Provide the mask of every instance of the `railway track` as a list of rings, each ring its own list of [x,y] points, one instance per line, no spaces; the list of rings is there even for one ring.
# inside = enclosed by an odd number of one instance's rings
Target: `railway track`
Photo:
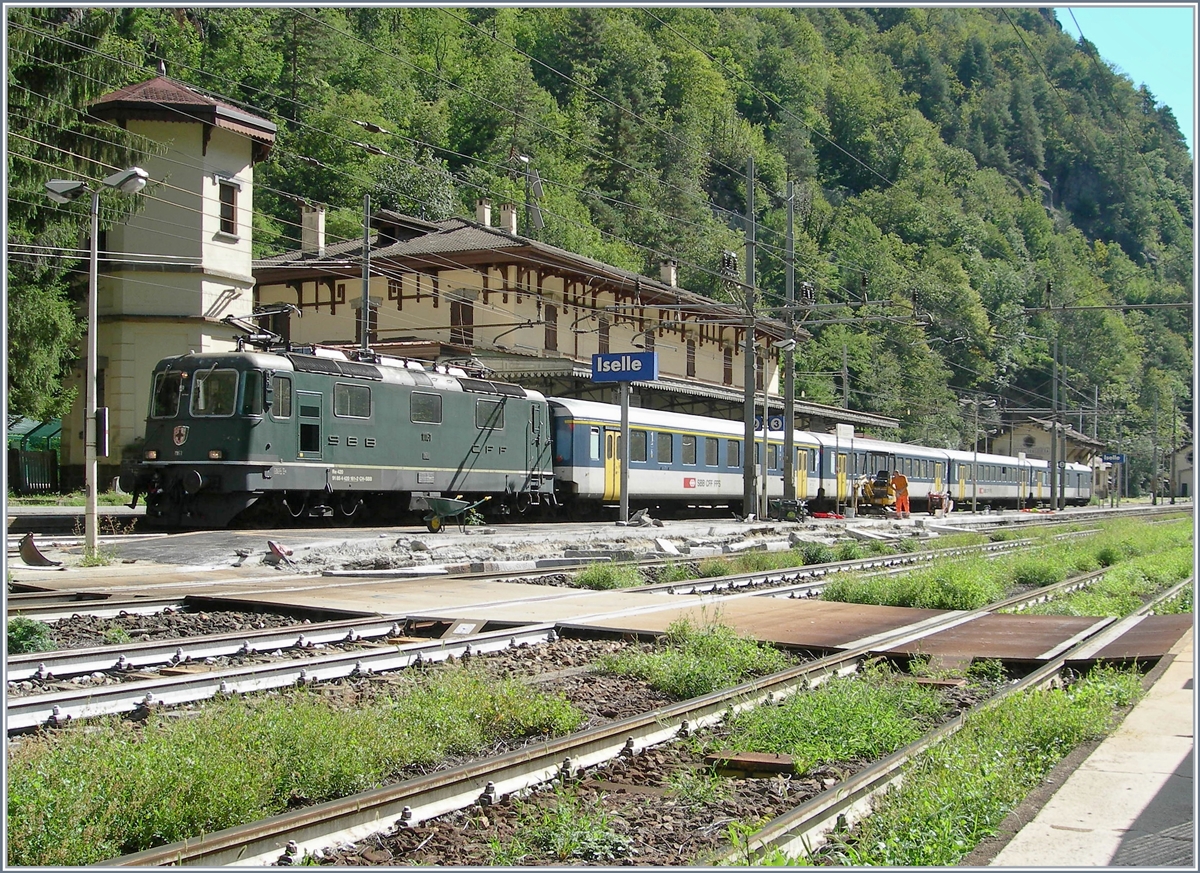
[[[10,655],[6,663],[9,684],[33,680],[46,683],[97,673],[110,673],[138,681],[148,681],[140,671],[162,667],[198,671],[214,659],[270,653],[302,652],[316,657],[321,647],[342,644],[359,644],[405,636],[411,633],[407,614],[347,618],[340,620],[212,635],[198,638],[124,643],[93,648]],[[1003,542],[819,564],[790,569],[737,574],[685,583],[657,583],[627,590],[651,593],[664,592],[681,595],[764,593],[794,598],[819,596],[831,575],[845,572],[892,573],[936,561],[979,554],[996,555],[1033,546],[1033,540],[1012,540]],[[71,697],[100,697],[96,686],[58,692],[65,695],[54,702],[60,719],[86,717],[82,714],[111,714],[136,708],[138,699],[115,694],[101,709],[88,709]],[[208,606],[229,607],[227,602],[214,604],[203,598],[185,600],[97,602],[93,616],[114,616],[126,612],[143,616],[165,608],[196,609]],[[67,600],[62,607],[53,596],[41,615],[62,618],[93,602]],[[229,686],[241,692],[241,672],[235,669],[224,675]],[[203,697],[211,696],[205,683],[189,683]],[[473,579],[512,578],[476,573],[462,578]],[[145,690],[149,693],[163,699],[162,686]],[[31,726],[24,715],[17,720],[23,730]],[[1062,537],[1085,536],[1094,531],[1077,531]],[[20,613],[32,617],[40,614],[31,608]],[[455,653],[454,647],[442,646],[447,654]]]
[[[477,804],[486,806],[505,796],[522,793],[555,779],[567,780],[622,756],[635,756],[648,749],[717,725],[731,714],[750,708],[771,704],[837,676],[853,674],[877,650],[894,647],[936,631],[948,621],[971,620],[957,615],[900,628],[882,639],[739,686],[495,757],[186,841],[108,860],[104,866],[187,865],[213,866],[294,863],[333,844],[350,843],[390,829],[412,827],[436,817]],[[747,846],[753,853],[776,847],[792,853],[818,844],[825,833],[866,813],[872,798],[902,778],[904,765],[963,726],[965,715],[779,817],[751,837]],[[1056,684],[1066,663],[1085,649],[1094,650],[1119,634],[1122,622],[1115,619],[1098,620],[1091,630],[1004,694]],[[730,853],[696,863],[736,860]],[[987,614],[997,604],[972,614]]]

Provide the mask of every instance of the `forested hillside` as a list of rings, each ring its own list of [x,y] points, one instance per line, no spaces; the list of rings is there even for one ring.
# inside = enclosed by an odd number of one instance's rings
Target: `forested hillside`
[[[474,198],[525,200],[523,154],[541,178],[543,227],[528,234],[573,251],[652,275],[661,256],[678,258],[682,285],[718,297],[721,252],[742,249],[747,157],[756,163],[757,277],[764,314],[778,315],[783,296],[787,181],[795,182],[797,281],[813,283],[817,308],[806,313],[814,339],[797,349],[798,389],[810,400],[840,404],[845,360],[851,407],[899,417],[904,438],[951,446],[970,441],[973,423],[956,400],[963,396],[995,397],[1000,406],[980,415],[1049,410],[1052,339],[1059,340],[1069,421],[1134,454],[1135,481],[1148,474],[1156,410],[1160,446],[1191,417],[1192,308],[1193,280],[1193,163],[1171,110],[1106,66],[1092,46],[1062,33],[1050,9],[538,9],[276,8],[9,9],[9,410],[44,417],[67,400],[55,387],[77,332],[68,279],[80,262],[55,255],[77,246],[80,227],[47,206],[41,184],[72,169],[96,178],[95,159],[123,166],[146,147],[111,127],[88,124],[78,110],[100,94],[155,75],[161,58],[168,74],[279,123],[279,138],[269,161],[256,167],[255,244],[260,255],[298,246],[298,198],[327,204],[332,236],[361,236],[361,200],[421,216],[471,215]]]

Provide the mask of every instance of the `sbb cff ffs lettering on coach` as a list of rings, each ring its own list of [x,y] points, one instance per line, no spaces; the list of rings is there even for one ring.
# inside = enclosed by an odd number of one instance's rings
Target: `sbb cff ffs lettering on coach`
[[[145,499],[150,526],[217,529],[233,522],[283,525],[315,516],[356,523],[412,521],[429,509],[429,497],[479,505],[490,516],[609,518],[621,500],[620,406],[566,398],[548,398],[518,386],[469,376],[464,371],[374,356],[374,361],[353,361],[341,352],[311,349],[304,351],[243,351],[169,357],[155,367],[142,461],[121,478],[122,489]],[[984,506],[1031,507],[1049,498],[1049,465],[1044,461],[796,431],[793,440],[794,493],[814,511],[855,507],[887,512],[894,500],[884,483],[898,470],[905,476],[912,508],[921,512],[976,498]],[[742,422],[638,408],[630,408],[629,507],[676,514],[723,508],[742,515],[744,430]],[[784,432],[759,432],[750,451],[764,481],[768,504],[784,495]],[[1087,504],[1093,491],[1090,466],[1066,464],[1064,494],[1069,504]]]

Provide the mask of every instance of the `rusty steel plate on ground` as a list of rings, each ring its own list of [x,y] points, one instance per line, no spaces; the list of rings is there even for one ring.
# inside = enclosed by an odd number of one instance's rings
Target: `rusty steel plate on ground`
[[[1191,631],[1193,624],[1193,614],[1176,615],[1149,615],[1115,640],[1089,655],[1089,660],[1136,660],[1160,658],[1174,646],[1183,636]]]
[[[695,625],[702,626],[716,622],[731,626],[740,633],[765,642],[804,649],[833,650],[849,648],[851,644],[943,613],[939,610],[863,605],[814,600],[765,597],[726,599],[720,603],[695,604],[636,614],[597,619],[567,626],[644,634],[663,634],[672,622],[686,617]]]
[[[1104,620],[1096,617],[1027,615],[990,613],[974,620],[887,650],[892,654],[923,655],[944,658],[989,658],[1028,661],[1045,660],[1068,641]]]

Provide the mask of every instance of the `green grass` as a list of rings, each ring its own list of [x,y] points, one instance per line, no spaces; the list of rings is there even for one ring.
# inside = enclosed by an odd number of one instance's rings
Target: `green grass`
[[[54,650],[56,646],[49,625],[23,616],[16,616],[8,620],[6,628],[6,649],[8,654],[23,654]]]
[[[627,564],[597,563],[590,566],[579,572],[575,577],[575,584],[582,588],[597,590],[608,590],[639,586],[645,584],[645,580],[637,566]]]
[[[1123,617],[1137,610],[1149,599],[1191,575],[1193,568],[1193,550],[1189,547],[1180,547],[1163,552],[1130,559],[1110,569],[1101,580],[1085,589],[1027,608],[1025,614]]]
[[[1191,559],[1191,523],[1186,519],[1179,522],[1153,525],[1122,519],[1102,525],[1100,531],[1083,539],[1054,542],[1047,535],[1032,552],[991,558],[979,556],[952,561],[892,577],[868,578],[860,574],[843,575],[829,582],[823,594],[823,600],[936,609],[975,609],[1000,599],[1019,588],[1048,586],[1072,576],[1109,566],[1119,566],[1141,556],[1172,554],[1172,566]],[[1115,609],[1106,598],[1102,612],[1077,611],[1069,614],[1108,615]],[[1133,603],[1115,587],[1113,602]],[[1039,607],[1037,611],[1056,612],[1053,603]],[[1078,609],[1102,607],[1079,605]]]
[[[597,669],[619,675],[633,676],[647,681],[654,687],[682,699],[688,699],[737,684],[755,676],[765,675],[785,669],[790,663],[786,655],[771,646],[740,636],[728,626],[712,623],[698,627],[686,618],[672,623],[658,646],[651,652],[627,652],[601,657],[596,664]]]
[[[878,759],[915,740],[934,725],[945,709],[938,692],[930,687],[900,680],[887,668],[875,667],[858,676],[834,678],[807,692],[792,695],[779,705],[759,707],[736,715],[730,722],[731,734],[722,746],[736,751],[771,752],[792,756],[797,772],[803,774],[821,764]]]
[[[528,860],[537,860],[548,857],[556,862],[601,862],[612,861],[629,855],[630,840],[616,832],[607,813],[597,805],[587,805],[567,788],[558,787],[548,803],[543,797],[526,801],[518,800],[517,836],[507,841],[491,840],[491,866],[517,866]]]
[[[294,806],[334,799],[379,785],[411,765],[432,765],[450,755],[477,754],[508,738],[561,735],[578,727],[585,717],[562,698],[535,693],[516,681],[491,679],[479,671],[462,667],[408,680],[389,698],[341,708],[308,691],[210,702],[183,719],[152,715],[142,727],[112,717],[80,729],[24,739],[10,746],[7,789],[8,864],[48,866],[83,865],[266,817]]]
[[[83,490],[64,494],[18,495],[9,490],[7,500],[9,505],[34,506],[76,506],[83,507],[86,503],[86,496]],[[97,506],[111,506],[128,505],[131,496],[113,491],[98,491],[97,496]]]
[[[1101,669],[1068,689],[1036,691],[1010,697],[970,718],[964,728],[929,751],[910,767],[901,786],[877,801],[874,813],[854,828],[848,836],[835,838],[820,855],[822,863],[862,866],[948,866],[956,864],[985,837],[992,836],[1007,814],[1038,784],[1058,761],[1080,743],[1103,736],[1110,727],[1115,707],[1133,704],[1142,693],[1136,672]]]

